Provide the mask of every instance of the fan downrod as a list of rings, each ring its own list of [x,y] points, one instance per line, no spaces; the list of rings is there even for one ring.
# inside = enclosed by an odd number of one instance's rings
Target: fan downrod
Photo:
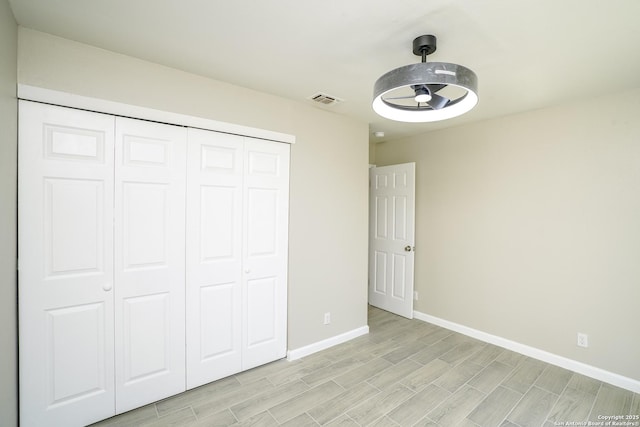
[[[433,35],[423,35],[418,37],[413,40],[413,53],[417,56],[422,56],[422,62],[426,62],[426,56],[431,54],[436,51],[436,37]]]

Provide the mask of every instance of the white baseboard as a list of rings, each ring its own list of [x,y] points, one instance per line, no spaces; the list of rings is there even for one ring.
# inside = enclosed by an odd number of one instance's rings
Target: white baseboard
[[[287,351],[287,360],[292,361],[326,349],[336,345],[340,344],[369,333],[369,328],[367,325],[361,327],[336,336],[312,344],[296,349]]]
[[[630,378],[570,359],[513,341],[478,330],[417,311],[414,311],[414,318],[423,321],[475,338],[479,340],[499,346],[550,364],[564,368],[636,393],[640,393],[640,381]]]

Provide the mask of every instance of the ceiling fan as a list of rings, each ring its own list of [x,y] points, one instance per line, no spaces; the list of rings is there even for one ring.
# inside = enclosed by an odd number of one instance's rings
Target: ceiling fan
[[[426,63],[427,56],[436,51],[436,37],[432,35],[422,35],[413,40],[413,53],[422,58],[422,62],[401,67],[393,70],[381,76],[374,85],[374,98],[372,107],[379,115],[396,121],[413,122],[428,122],[448,119],[465,113],[472,109],[478,102],[477,88],[477,77],[473,71],[461,65],[439,62]]]

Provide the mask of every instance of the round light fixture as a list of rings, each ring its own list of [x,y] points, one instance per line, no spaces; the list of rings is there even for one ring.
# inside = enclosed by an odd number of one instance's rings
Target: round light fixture
[[[409,122],[429,122],[449,119],[463,114],[471,110],[478,103],[477,86],[477,77],[473,71],[461,65],[439,62],[426,63],[426,56],[436,51],[436,37],[432,35],[425,35],[416,38],[413,42],[413,53],[422,57],[422,62],[401,67],[388,72],[380,77],[374,85],[374,97],[372,105],[375,112],[383,117],[398,121]]]

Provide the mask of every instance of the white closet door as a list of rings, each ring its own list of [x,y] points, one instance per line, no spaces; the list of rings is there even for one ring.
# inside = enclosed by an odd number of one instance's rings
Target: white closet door
[[[192,388],[241,371],[241,248],[243,161],[243,138],[238,136],[189,128],[187,209],[187,388]]]
[[[111,116],[20,101],[19,144],[19,236],[20,420],[22,426],[82,426],[114,415],[113,246],[112,242],[113,202],[113,142],[114,120]]]
[[[289,145],[276,143],[245,137],[244,169],[245,173],[244,185],[243,288],[243,359],[242,370],[248,369],[284,357],[286,352],[287,278],[288,244]]]
[[[115,279],[116,283],[115,296],[116,390],[116,412],[120,413],[180,392],[185,390],[185,299],[184,295],[185,255],[184,231],[185,219],[186,128],[123,118],[116,118],[115,174]]]

